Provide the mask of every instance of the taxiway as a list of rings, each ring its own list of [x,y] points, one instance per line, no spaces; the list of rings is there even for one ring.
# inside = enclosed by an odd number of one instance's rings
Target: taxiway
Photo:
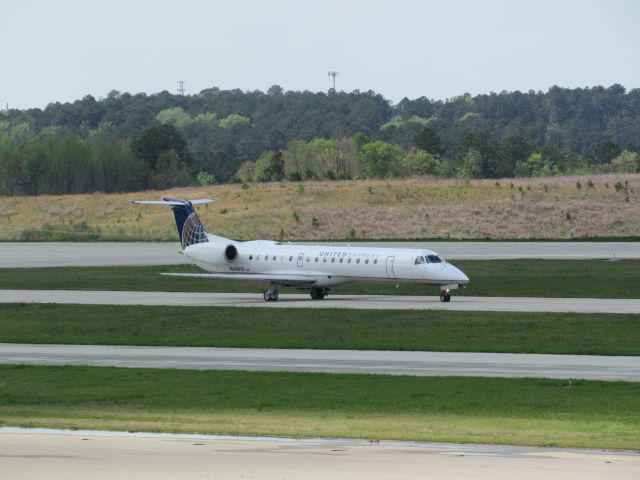
[[[268,349],[246,348],[167,347],[113,346],[105,345],[62,345],[0,344],[0,364],[74,365],[203,370],[279,371],[431,376],[516,377],[572,379],[640,381],[640,357],[619,356],[561,355],[448,352],[366,351],[352,350]]]
[[[308,294],[280,294],[278,302],[265,302],[260,293],[218,293],[176,292],[100,291],[59,290],[0,290],[0,303],[46,303],[69,304],[124,305],[193,306],[281,308],[329,308],[395,310],[445,310],[468,311],[535,312],[617,313],[640,313],[640,299],[547,298],[523,297],[486,297],[454,296],[449,303],[440,302],[437,296],[368,295],[331,295],[322,300],[317,301],[311,300]]]
[[[180,247],[178,241],[163,243],[141,242],[128,243],[118,242],[77,243],[73,242],[12,242],[2,243],[0,250],[0,268],[29,267],[79,266],[131,266],[185,264],[191,263],[179,253]],[[407,248],[431,248],[449,260],[472,259],[480,260],[529,258],[550,259],[640,259],[640,243],[636,242],[359,242],[351,244],[372,247]],[[323,245],[347,245],[347,242],[312,242]]]

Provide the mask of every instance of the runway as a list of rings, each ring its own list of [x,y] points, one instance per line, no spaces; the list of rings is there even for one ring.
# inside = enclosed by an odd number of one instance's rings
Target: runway
[[[20,242],[0,244],[0,268],[19,267],[92,266],[132,266],[182,264],[189,263],[179,252],[180,247],[178,241],[165,243],[132,243],[106,242],[90,243]],[[506,259],[529,258],[552,259],[640,259],[640,243],[636,242],[357,242],[356,245],[395,248],[430,248],[451,260],[470,259]],[[332,245],[347,245],[347,242],[313,242],[313,244]]]
[[[419,310],[487,311],[506,312],[565,312],[588,313],[640,313],[640,299],[547,298],[525,297],[485,297],[453,296],[451,302],[446,303],[440,302],[436,296],[368,295],[332,295],[320,301],[312,301],[308,294],[281,294],[278,302],[265,302],[260,293],[218,293],[172,292],[95,291],[47,290],[0,290],[0,303],[46,303],[69,304],[130,305],[183,306],[286,308],[330,308],[353,309],[400,310],[414,309]]]
[[[239,478],[273,480],[305,478],[323,480],[330,478],[421,480],[427,478],[445,478],[456,480],[487,478],[498,480],[536,480],[542,478],[561,478],[567,480],[635,480],[640,470],[640,455],[634,452],[504,446],[398,442],[368,442],[360,440],[298,440],[283,438],[241,438],[198,435],[132,434],[123,432],[61,431],[0,428],[0,462],[3,480],[34,480],[44,478],[63,478],[67,480],[104,479],[153,479],[198,478],[222,480]]]
[[[509,377],[640,381],[640,357],[620,356],[558,355],[446,352],[417,352],[338,350],[274,349],[236,348],[107,346],[103,345],[64,345],[0,344],[0,364],[70,365],[105,366],[140,368],[168,368],[198,370],[231,370],[308,372],[432,376]]]

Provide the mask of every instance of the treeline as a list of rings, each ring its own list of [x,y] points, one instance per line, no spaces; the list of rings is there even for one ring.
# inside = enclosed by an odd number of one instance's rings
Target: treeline
[[[41,109],[11,110],[0,115],[0,194],[27,194],[130,191],[145,188],[160,188],[197,183],[282,179],[379,177],[423,174],[483,178],[562,174],[589,171],[638,171],[640,136],[640,89],[627,92],[620,86],[568,89],[554,87],[546,92],[506,92],[472,97],[468,94],[444,101],[405,98],[395,106],[375,92],[286,92],[274,85],[267,92],[209,89],[194,95],[173,95],[167,92],[152,95],[112,92],[99,101],[90,96],[72,103],[53,103]]]

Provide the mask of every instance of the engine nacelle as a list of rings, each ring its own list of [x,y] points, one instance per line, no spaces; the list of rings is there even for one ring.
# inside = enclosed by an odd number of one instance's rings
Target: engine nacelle
[[[236,246],[232,244],[228,245],[227,245],[224,251],[224,256],[227,261],[230,262],[236,259],[238,255],[238,251]]]
[[[237,246],[234,244],[226,244],[219,242],[207,242],[190,246],[185,249],[185,255],[201,265],[207,265],[218,264],[224,260],[225,262],[232,263],[238,259],[239,254]]]

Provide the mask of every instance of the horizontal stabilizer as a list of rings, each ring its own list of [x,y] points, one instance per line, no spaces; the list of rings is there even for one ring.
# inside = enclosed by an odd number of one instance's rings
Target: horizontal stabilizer
[[[163,200],[135,200],[131,202],[135,204],[152,205],[181,206],[184,206],[190,204],[194,205],[211,203],[217,200],[213,198],[202,199],[188,200],[175,199],[171,198],[167,198]]]
[[[303,286],[312,285],[316,283],[318,279],[314,276],[296,275],[289,275],[285,274],[281,275],[275,274],[201,274],[179,273],[163,273],[161,275],[186,277],[207,278],[217,279],[240,280],[266,281],[277,284]]]
[[[210,236],[204,228],[193,207],[193,205],[210,203],[216,200],[212,198],[191,200],[186,200],[169,197],[165,197],[161,200],[135,200],[131,203],[146,205],[163,205],[170,206],[173,212],[175,219],[178,233],[181,243],[183,249],[191,245],[201,243],[222,239],[222,237]]]

